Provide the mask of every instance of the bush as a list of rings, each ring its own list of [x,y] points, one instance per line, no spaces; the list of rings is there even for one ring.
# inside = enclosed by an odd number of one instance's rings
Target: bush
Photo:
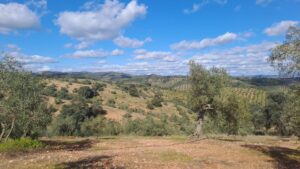
[[[62,98],[55,98],[55,104],[57,104],[58,105],[63,103],[64,102],[60,99]]]
[[[82,84],[91,85],[93,83],[89,80],[85,80],[81,81]]]
[[[57,95],[56,93],[57,97],[59,97],[61,99],[71,100],[69,99],[71,99],[71,95],[70,97],[69,93],[67,89],[63,87],[63,89],[62,87],[60,91],[57,91]]]
[[[56,91],[57,93],[56,85],[52,84],[51,86],[48,86],[43,89],[42,94],[48,96],[56,97]]]
[[[79,95],[86,99],[89,99],[94,97],[97,96],[97,92],[89,87],[87,86],[83,86],[82,88],[81,86],[77,92]]]
[[[172,135],[173,133],[173,132],[170,126],[166,123],[160,120],[157,120],[152,117],[149,115],[144,119],[127,120],[127,121],[124,126],[124,131],[126,134],[130,134],[146,136],[161,136]]]
[[[106,113],[106,111],[102,109],[101,105],[96,103],[94,103],[91,105],[87,104],[84,100],[74,100],[73,99],[72,104],[63,106],[61,112],[52,123],[50,127],[48,129],[50,130],[50,134],[55,135],[60,135],[77,136],[82,135],[81,126],[86,120],[90,120],[100,115],[102,115]]]
[[[83,136],[103,136],[114,135],[118,135],[120,132],[120,124],[114,121],[105,119],[104,117],[100,116],[97,117],[92,119],[90,119],[85,121],[81,126],[81,132]]]
[[[147,104],[147,108],[151,110],[152,110],[154,109],[154,105],[150,102],[148,103]]]
[[[116,103],[114,99],[110,99],[107,101],[107,105],[111,107],[116,107],[115,104]]]
[[[120,86],[122,90],[128,93],[132,96],[135,97],[139,97],[139,93],[136,87],[136,85],[132,84],[128,85],[116,84]]]
[[[154,107],[162,107],[162,102],[164,101],[161,95],[159,94],[155,94],[154,98],[151,100],[152,101],[148,103],[147,106],[148,109],[154,109]]]
[[[94,85],[93,83],[92,89],[96,91],[103,91],[106,86],[106,84],[96,83]]]
[[[0,143],[0,152],[11,152],[22,151],[26,151],[34,149],[38,149],[44,147],[44,145],[40,142],[36,140],[33,140],[29,138],[21,138],[19,139],[13,140],[11,139],[6,142]]]

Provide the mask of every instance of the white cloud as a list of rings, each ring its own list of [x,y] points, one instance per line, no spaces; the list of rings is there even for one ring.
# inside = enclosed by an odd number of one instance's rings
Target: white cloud
[[[18,58],[17,56],[17,60],[19,60],[21,62],[25,64],[36,64],[51,63],[56,63],[57,61],[50,57],[43,56],[39,55],[33,55],[29,56],[21,55]]]
[[[272,26],[265,29],[264,32],[266,34],[270,36],[274,36],[283,34],[287,31],[290,26],[294,26],[298,24],[299,23],[298,21],[286,20],[284,21],[282,21],[278,23],[273,24]]]
[[[123,55],[124,53],[124,51],[118,49],[114,49],[111,53],[111,55],[116,56]]]
[[[178,61],[171,64],[169,62],[161,61],[159,62],[150,63],[148,62],[133,62],[122,65],[116,64],[95,64],[91,66],[85,67],[81,67],[81,71],[102,72],[120,72],[133,74],[138,75],[150,74],[169,75],[181,75],[186,74],[188,69],[187,64],[187,62]]]
[[[223,5],[227,3],[227,0],[204,0],[200,3],[194,3],[192,7],[189,9],[184,9],[183,12],[185,14],[189,14],[194,13],[198,11],[205,6],[211,3],[215,3],[221,5]]]
[[[108,71],[129,73],[138,75],[143,74],[175,75],[186,75],[189,69],[188,65],[188,61],[192,59],[208,68],[215,66],[216,67],[222,67],[226,69],[230,74],[235,75],[262,75],[275,74],[276,72],[265,59],[269,56],[269,50],[276,46],[276,43],[272,42],[261,42],[263,43],[249,45],[245,46],[239,46],[227,49],[221,50],[215,50],[208,52],[199,53],[192,56],[186,56],[186,58],[177,57],[176,60],[171,63],[167,61],[171,53],[170,52],[152,51],[148,51],[141,49],[136,50],[134,54],[143,56],[149,60],[145,61],[140,61],[136,60],[132,62],[128,63],[112,64],[108,64],[103,61],[96,62],[99,64],[86,65],[74,68],[68,68],[71,70],[81,71],[100,72],[108,72]],[[158,57],[162,55],[163,57]]]
[[[0,33],[5,34],[7,34],[15,30],[29,29],[36,28],[39,26],[39,18],[36,13],[31,10],[25,5],[17,3],[8,3],[6,4],[0,3]]]
[[[21,47],[20,49],[17,45],[12,44],[8,44],[7,47],[10,51],[18,52],[21,51]]]
[[[124,52],[122,50],[116,49],[112,51],[111,52],[100,49],[96,50],[78,50],[70,54],[65,54],[64,57],[77,58],[101,58],[111,56],[115,56],[122,55]]]
[[[172,62],[176,61],[176,57],[171,52],[159,51],[149,51],[142,49],[138,49],[134,51],[134,55],[135,59],[142,60],[150,60],[148,59],[153,60],[153,59],[157,60],[161,60],[165,61]]]
[[[106,64],[108,62],[105,60],[101,60],[96,63],[100,64]]]
[[[240,47],[236,47],[228,49],[205,53],[195,55],[192,59],[197,61],[198,63],[202,64],[208,68],[213,67],[222,67],[226,69],[230,74],[235,75],[248,75],[271,74],[275,74],[274,70],[267,61],[269,54],[270,50],[276,46],[276,43],[270,42],[261,42],[263,43]]]
[[[239,38],[237,34],[228,32],[215,38],[207,38],[200,41],[188,41],[184,40],[177,43],[171,45],[171,48],[175,50],[188,50],[197,49],[201,49],[213,46],[215,46],[228,43],[238,39]]]
[[[262,6],[266,6],[272,2],[274,0],[256,0],[256,4]]]
[[[25,65],[34,64],[45,64],[52,63],[56,63],[58,62],[54,59],[50,57],[38,55],[28,55],[18,52],[5,52],[5,54],[13,57],[18,61],[23,64]]]
[[[119,35],[123,29],[131,23],[138,17],[146,14],[147,8],[144,4],[138,4],[136,0],[132,0],[126,5],[116,0],[106,0],[104,4],[100,6],[97,10],[95,9],[88,11],[79,11],[75,12],[67,11],[60,13],[57,20],[56,19],[56,23],[60,28],[60,32],[81,41],[92,41],[113,39]]]
[[[153,40],[150,38],[149,37],[143,40],[133,39],[127,37],[121,36],[118,37],[114,39],[114,43],[120,47],[127,48],[137,48],[143,46],[145,43],[150,42]]]
[[[90,42],[84,41],[79,42],[81,43],[76,44],[68,43],[64,44],[64,48],[73,48],[79,50],[85,49],[86,48],[90,46],[92,44]]]

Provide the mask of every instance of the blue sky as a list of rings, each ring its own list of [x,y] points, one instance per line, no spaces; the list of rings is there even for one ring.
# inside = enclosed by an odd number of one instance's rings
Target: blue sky
[[[0,0],[0,49],[4,54],[8,54],[23,62],[26,69],[33,71],[79,71],[102,72],[111,71],[138,74],[183,75],[188,73],[188,61],[192,59],[208,68],[215,66],[225,68],[231,75],[260,75],[275,74],[276,72],[266,61],[270,50],[284,40],[284,35],[289,26],[298,26],[300,19],[300,0],[247,0],[243,1],[223,0],[174,0],[170,1],[164,0],[159,1],[133,0],[120,1],[114,0],[66,0],[62,1],[52,0]]]

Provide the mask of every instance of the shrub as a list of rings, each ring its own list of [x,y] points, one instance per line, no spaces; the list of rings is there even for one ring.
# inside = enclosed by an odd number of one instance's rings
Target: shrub
[[[107,101],[107,105],[111,107],[116,107],[115,104],[116,103],[114,99],[110,99]]]
[[[80,82],[83,84],[89,85],[93,83],[89,80],[84,80]]]
[[[69,93],[67,89],[63,87],[63,89],[62,87],[60,91],[57,91],[57,95],[56,93],[57,97],[59,97],[61,99],[71,100],[69,99],[71,99],[71,95],[70,97]]]
[[[169,135],[173,134],[172,130],[168,124],[160,120],[157,120],[152,117],[149,115],[147,115],[145,119],[138,119],[132,120],[128,119],[125,124],[124,127],[124,131],[126,134],[130,134],[146,136],[162,136]]]
[[[71,105],[64,105],[58,117],[54,120],[49,128],[50,132],[50,134],[57,135],[66,135],[75,136],[82,135],[81,126],[86,120],[90,120],[98,116],[106,113],[106,111],[102,109],[101,105],[96,103],[91,104],[93,105],[89,105],[83,100],[78,99],[80,100],[73,100]]]
[[[47,86],[43,89],[42,94],[48,96],[56,97],[56,91],[57,93],[56,85],[52,84],[53,85]]]
[[[128,91],[131,96],[135,97],[139,97],[139,93],[135,85],[134,84],[130,84],[132,85],[129,85]]]
[[[87,86],[83,86],[82,88],[81,86],[77,92],[79,95],[86,99],[89,99],[95,97],[93,96],[97,96],[97,92],[89,87]]]
[[[33,140],[29,138],[20,138],[15,140],[9,139],[8,141],[1,143],[0,144],[0,152],[11,152],[22,151],[26,151],[34,149],[36,149],[44,147],[44,145],[40,142],[36,140]]]
[[[148,102],[150,103],[147,103],[147,108],[151,110],[155,109],[154,108],[154,104],[153,106],[152,102]]]
[[[97,117],[92,119],[87,120],[83,123],[81,127],[81,131],[83,136],[97,136],[118,135],[120,132],[120,124],[114,121],[105,119],[104,117],[100,116]]]
[[[153,98],[149,104],[147,106],[150,110],[151,108],[154,109],[151,107],[162,107],[162,102],[164,101],[161,95],[159,94],[155,94],[154,98]]]
[[[60,99],[62,98],[55,98],[55,104],[57,104],[58,105],[63,103],[64,102]]]
[[[93,83],[92,89],[96,91],[103,91],[106,86],[106,84],[96,83],[94,85]]]

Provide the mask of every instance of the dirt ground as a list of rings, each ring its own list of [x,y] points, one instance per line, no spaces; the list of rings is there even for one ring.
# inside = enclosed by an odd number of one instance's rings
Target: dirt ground
[[[296,139],[258,136],[239,137],[213,136],[200,140],[194,140],[183,137],[115,137],[93,138],[45,138],[41,140],[48,146],[45,149],[28,152],[4,154],[0,154],[0,169],[23,169],[37,168],[45,169],[49,168],[63,169],[100,168],[114,168],[118,169],[129,168],[162,169],[160,168],[171,169],[192,168],[199,169],[281,169],[300,169],[300,144]]]

